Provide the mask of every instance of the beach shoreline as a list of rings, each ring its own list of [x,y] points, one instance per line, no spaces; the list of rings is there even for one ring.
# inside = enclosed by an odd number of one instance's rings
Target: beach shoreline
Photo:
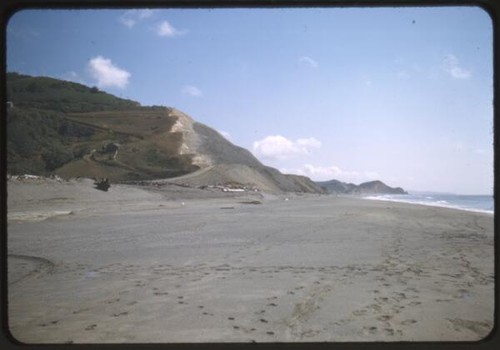
[[[8,182],[8,268],[9,330],[17,340],[27,343],[139,343],[228,342],[475,341],[485,338],[493,327],[494,297],[493,215],[411,204],[319,195],[210,192],[170,185],[152,186],[112,185],[109,192],[97,191],[88,179],[66,181],[42,179]]]
[[[394,196],[380,195],[371,195],[367,196],[364,196],[363,199],[380,201],[412,204],[433,207],[451,209],[469,212],[486,214],[489,215],[494,216],[494,209],[484,209],[474,208],[471,206],[462,206],[455,204],[449,203],[446,201],[428,201],[416,200],[412,198],[404,198],[409,196],[407,195],[400,195],[395,198]],[[491,204],[493,207],[493,196],[479,196],[482,197],[487,197],[491,200]]]

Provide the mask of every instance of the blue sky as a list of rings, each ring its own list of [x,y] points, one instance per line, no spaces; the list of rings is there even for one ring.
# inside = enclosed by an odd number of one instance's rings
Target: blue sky
[[[12,17],[7,28],[7,70],[26,74],[47,76],[79,82],[146,105],[163,105],[175,107],[224,134],[230,141],[251,151],[264,163],[286,172],[306,175],[315,180],[337,179],[357,183],[376,179],[411,190],[441,191],[468,194],[491,194],[493,186],[493,84],[492,23],[487,13],[476,7],[443,7],[437,8],[268,9],[62,10],[23,10]]]

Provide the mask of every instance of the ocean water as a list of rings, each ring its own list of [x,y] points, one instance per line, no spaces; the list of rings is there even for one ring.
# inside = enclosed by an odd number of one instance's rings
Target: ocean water
[[[466,195],[446,194],[424,193],[410,193],[407,195],[373,195],[364,197],[365,199],[390,201],[425,205],[450,208],[492,214],[494,214],[494,201],[493,196],[481,195]]]

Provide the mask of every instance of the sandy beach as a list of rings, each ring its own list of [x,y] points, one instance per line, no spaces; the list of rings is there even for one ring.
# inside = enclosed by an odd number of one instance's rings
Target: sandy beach
[[[129,185],[113,185],[107,193],[94,189],[91,180],[81,179],[68,182],[53,180],[8,181],[8,307],[10,332],[18,341],[28,343],[140,343],[219,342],[474,341],[486,337],[493,328],[494,298],[494,244],[492,215],[425,206],[322,195],[275,195],[256,193],[231,194],[170,186],[148,188]]]

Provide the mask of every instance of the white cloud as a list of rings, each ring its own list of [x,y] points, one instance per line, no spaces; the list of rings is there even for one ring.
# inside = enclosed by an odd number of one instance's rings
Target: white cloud
[[[131,28],[136,24],[136,20],[135,20],[131,18],[124,17],[120,17],[120,20],[126,27]]]
[[[124,25],[129,28],[133,28],[137,23],[141,21],[151,17],[154,14],[155,10],[149,9],[141,9],[139,10],[128,10],[124,12],[122,16],[120,16],[120,22]]]
[[[79,74],[74,71],[70,71],[62,75],[61,78],[62,79],[67,81],[71,81],[77,83],[88,85],[79,75]]]
[[[297,139],[296,143],[299,146],[306,149],[309,148],[317,148],[321,147],[322,143],[313,137],[308,137],[310,138],[302,139]]]
[[[319,64],[315,60],[310,57],[306,56],[303,56],[299,58],[299,62],[304,64],[312,68],[318,68]]]
[[[313,137],[307,138],[302,138],[295,141],[286,138],[280,135],[271,135],[253,143],[253,153],[258,157],[276,160],[280,160],[302,155],[306,155],[310,153],[312,148],[320,148],[322,143]]]
[[[343,174],[343,171],[339,167],[335,166],[324,167],[320,166],[316,166],[309,164],[304,164],[302,168],[296,170],[296,171],[314,179],[331,179],[339,176]]]
[[[336,166],[317,166],[309,164],[305,164],[298,168],[281,168],[280,172],[301,175],[309,177],[315,181],[325,181],[335,179],[347,182],[359,183],[380,178],[379,174],[374,171],[367,171],[363,172],[347,170],[342,169]]]
[[[97,80],[98,87],[117,87],[123,89],[128,85],[131,74],[124,70],[119,68],[112,63],[110,59],[105,58],[101,56],[98,56],[91,59],[88,64],[88,68],[90,73],[93,78]]]
[[[148,18],[152,16],[156,10],[150,9],[140,9],[142,10],[137,10],[139,20],[140,19],[144,19]]]
[[[202,91],[198,88],[195,86],[191,85],[187,85],[182,88],[182,93],[189,96],[195,97],[199,97],[203,95]]]
[[[126,11],[121,15],[119,19],[122,24],[127,27],[131,29],[139,23],[145,21],[150,20],[157,11],[158,10],[146,9],[139,10],[130,10]],[[170,24],[166,19],[162,21],[157,23],[153,26],[149,28],[154,30],[158,36],[163,37],[174,37],[185,34],[189,31],[185,30],[179,30]]]
[[[467,79],[471,77],[471,72],[461,67],[457,57],[452,54],[448,54],[444,59],[442,65],[442,69],[448,74],[452,77],[456,79]]]
[[[71,71],[67,73],[68,78],[73,79],[78,79],[79,77],[77,73],[73,71]]]
[[[165,20],[158,24],[157,29],[157,34],[162,37],[175,37],[186,33],[185,29],[181,31],[173,27],[168,21]]]
[[[230,141],[232,141],[232,137],[231,137],[230,133],[226,132],[227,131],[218,130],[219,133],[225,138]]]

